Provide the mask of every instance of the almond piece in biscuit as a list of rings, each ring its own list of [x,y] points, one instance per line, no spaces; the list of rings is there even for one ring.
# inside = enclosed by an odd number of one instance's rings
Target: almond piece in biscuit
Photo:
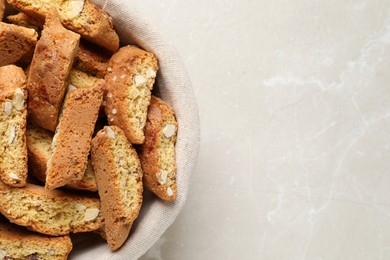
[[[125,133],[130,142],[134,144],[142,144],[145,138],[144,133],[144,129],[146,122],[147,112],[151,97],[151,92],[155,79],[158,67],[157,63],[157,59],[153,54],[140,49],[134,46],[127,46],[121,48],[118,52],[114,54],[110,60],[109,66],[105,77],[106,81],[106,86],[104,100],[106,104],[105,109],[109,124],[120,127]]]
[[[70,233],[87,232],[93,231],[99,229],[104,225],[104,221],[100,207],[100,202],[98,198],[94,198],[76,195],[62,191],[56,190],[50,191],[41,186],[30,184],[26,184],[26,186],[21,188],[10,187],[0,182],[0,213],[2,214],[12,222],[21,226],[27,227],[31,230],[44,234],[55,236],[66,235]]]
[[[135,150],[127,139],[124,133],[120,128],[113,126],[111,127],[107,126],[98,132],[92,142],[92,150],[91,148],[92,161],[97,181],[99,193],[101,199],[103,215],[105,219],[105,230],[108,244],[112,250],[116,250],[122,246],[128,236],[132,223],[138,216],[142,203],[142,194],[143,190],[142,179],[142,171],[139,159]]]
[[[46,171],[47,163],[50,157],[52,151],[51,147],[53,136],[52,132],[34,125],[28,123],[26,135],[27,139],[28,160],[29,168],[29,174],[36,177],[39,180],[44,183],[46,179]],[[83,179],[69,182],[64,188],[79,190],[86,190],[96,192],[97,188],[96,180],[91,161],[92,160],[88,160],[88,164]]]
[[[144,183],[146,188],[150,190],[163,200],[171,201],[175,200],[177,195],[176,180],[175,146],[178,127],[173,109],[165,102],[158,98],[153,96],[149,108],[147,121],[145,129],[145,142],[141,147],[140,158],[144,173]]]
[[[27,94],[25,82],[26,80],[25,75],[22,69],[13,65],[7,65],[9,66],[0,67],[0,134],[2,137],[0,140],[0,179],[5,183],[12,186],[20,187],[25,185],[27,177],[27,153],[25,131],[26,133],[26,119],[27,113],[26,104]]]
[[[22,59],[25,55],[32,52],[37,42],[38,33],[35,30],[11,24],[0,22],[0,66],[8,65],[13,64],[17,62]]]
[[[72,248],[72,243],[70,237],[68,236],[53,237],[32,232],[26,229],[10,223],[0,223],[0,259],[19,259],[36,260],[41,259],[62,260],[66,260]]]
[[[119,38],[114,29],[111,17],[108,16],[106,12],[96,6],[89,0],[75,0],[53,1],[16,0],[7,0],[10,5],[31,17],[43,21],[50,11],[50,8],[53,6],[57,8],[59,12],[62,24],[68,29],[78,33],[85,39],[92,42],[113,52],[117,51],[119,47]]]
[[[37,125],[54,132],[58,122],[58,116],[66,90],[68,87],[67,78],[72,66],[73,60],[78,47],[80,36],[64,28],[61,24],[56,10],[52,9],[46,19],[42,35],[37,44],[29,72],[27,87],[29,92],[28,107],[30,117]]]
[[[62,113],[52,143],[52,154],[47,165],[45,188],[49,189],[54,189],[65,185],[74,180],[78,180],[82,179],[87,168],[88,156],[90,151],[92,136],[102,101],[103,89],[105,81],[97,78],[92,87],[82,88],[86,85],[69,85],[69,89],[64,103]]]

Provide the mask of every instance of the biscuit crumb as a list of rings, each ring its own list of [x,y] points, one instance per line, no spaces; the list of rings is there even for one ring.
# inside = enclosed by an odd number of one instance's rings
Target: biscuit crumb
[[[48,253],[48,255],[52,256],[55,255],[55,251],[52,249],[50,249]]]

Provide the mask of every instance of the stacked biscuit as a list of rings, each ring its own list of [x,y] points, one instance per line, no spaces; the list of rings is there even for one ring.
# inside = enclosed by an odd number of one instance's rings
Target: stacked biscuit
[[[21,12],[6,17],[7,22],[2,22],[5,3],[0,1],[0,136],[0,213],[8,219],[0,224],[0,259],[66,259],[72,247],[69,233],[92,232],[102,233],[112,251],[118,250],[126,240],[142,206],[144,188],[152,192],[159,198],[166,201],[174,201],[177,195],[176,178],[175,146],[178,127],[172,107],[152,94],[158,68],[157,58],[151,53],[134,46],[119,46],[119,39],[113,27],[112,19],[102,10],[87,0],[42,1],[24,0],[7,0],[9,6]]]

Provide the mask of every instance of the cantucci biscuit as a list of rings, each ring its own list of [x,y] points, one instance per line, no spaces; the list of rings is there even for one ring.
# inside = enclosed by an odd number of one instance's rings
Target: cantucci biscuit
[[[100,202],[98,198],[93,198],[82,196],[74,195],[70,193],[58,190],[49,191],[43,187],[31,184],[26,184],[26,186],[21,188],[10,187],[0,182],[0,212],[13,223],[23,226],[40,233],[55,236],[66,235],[70,233],[87,232],[93,231],[101,228],[104,224],[104,220],[100,208]]]
[[[72,248],[72,243],[69,236],[65,236],[53,237],[32,232],[26,229],[10,223],[0,223],[0,259],[8,259],[44,260],[66,260]]]
[[[59,123],[52,141],[52,154],[47,164],[45,188],[49,189],[54,189],[65,185],[74,180],[78,180],[82,179],[87,168],[88,156],[90,151],[92,136],[102,101],[103,89],[105,81],[101,79],[97,79],[91,87],[86,87],[90,82],[82,82],[70,81],[76,85],[69,85],[68,93],[65,99]],[[88,77],[84,80],[90,80]]]
[[[106,81],[106,87],[104,99],[106,103],[105,110],[110,125],[114,125],[120,127],[125,133],[130,142],[134,144],[142,144],[145,138],[144,133],[144,129],[146,122],[147,112],[151,97],[151,92],[155,79],[158,67],[157,63],[157,59],[153,54],[140,49],[134,46],[127,46],[121,48],[118,52],[114,54],[110,60],[109,66],[105,77]]]
[[[31,65],[29,69],[28,81],[27,85],[29,94],[28,104],[29,116],[37,125],[49,130],[54,131],[58,122],[58,116],[66,90],[68,86],[67,78],[72,66],[74,58],[78,45],[80,36],[64,28],[61,24],[56,10],[51,8],[51,12],[48,14],[41,37],[38,42],[36,47]]]
[[[0,21],[2,20],[4,15],[5,9],[5,0],[0,0]]]
[[[59,11],[62,24],[68,29],[78,33],[84,38],[113,52],[117,50],[119,46],[119,38],[113,28],[112,19],[102,10],[96,6],[89,0],[75,0],[53,1],[18,0],[8,0],[8,3],[17,9],[36,19],[43,21],[50,11],[51,6],[56,7]]]
[[[25,185],[27,176],[27,153],[25,131],[26,133],[26,118],[27,114],[26,103],[27,94],[25,82],[25,75],[22,69],[13,65],[0,67],[0,134],[2,137],[0,140],[0,179],[8,185],[20,187]]]
[[[92,150],[91,148],[92,161],[97,181],[99,193],[102,205],[102,212],[105,219],[105,230],[108,244],[112,250],[116,250],[122,246],[128,235],[133,222],[137,217],[142,204],[142,194],[143,190],[142,179],[142,171],[139,159],[135,150],[127,139],[123,131],[119,128],[114,126],[110,127],[106,126],[102,130],[98,132],[92,142]]]
[[[108,65],[111,55],[105,50],[93,45],[86,42],[82,41],[76,54],[74,65],[74,68],[78,69],[91,75],[100,78],[104,78]]]
[[[0,22],[0,66],[8,65],[13,64],[17,62],[22,59],[26,55],[31,55],[37,42],[38,33],[35,30],[11,24]]]
[[[176,172],[175,147],[178,125],[176,121],[173,109],[166,103],[160,99],[153,96],[149,108],[146,126],[145,129],[145,142],[141,147],[140,158],[144,174],[144,183],[146,188],[150,190],[163,200],[171,201],[176,199],[177,192],[176,183]]]
[[[35,177],[39,180],[44,183],[46,179],[46,173],[47,163],[50,157],[51,153],[51,146],[53,135],[50,131],[39,127],[32,124],[28,124],[27,129],[26,135],[27,139],[28,161],[29,167],[29,174]],[[86,190],[94,192],[97,191],[97,187],[96,180],[92,165],[91,160],[88,160],[88,164],[83,179],[69,182],[68,184],[64,186],[66,188],[80,190]]]
[[[44,23],[38,20],[32,18],[21,12],[19,13],[14,15],[10,15],[5,18],[11,23],[16,25],[33,29],[38,32],[39,32],[42,30],[43,26]]]

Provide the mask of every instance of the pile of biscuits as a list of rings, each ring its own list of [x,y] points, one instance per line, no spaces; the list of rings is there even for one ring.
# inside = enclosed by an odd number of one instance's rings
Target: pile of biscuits
[[[158,69],[158,60],[154,54],[132,45],[120,46],[120,40],[114,29],[111,17],[88,0],[39,1],[31,0],[0,0],[0,259],[66,259],[72,248],[70,233],[93,232],[100,234],[113,251],[118,250],[128,238],[133,223],[138,216],[142,204],[144,187],[152,192],[160,199],[173,202],[177,197],[175,147],[178,126],[172,107],[152,93]],[[13,9],[14,14],[3,18],[5,7]]]

